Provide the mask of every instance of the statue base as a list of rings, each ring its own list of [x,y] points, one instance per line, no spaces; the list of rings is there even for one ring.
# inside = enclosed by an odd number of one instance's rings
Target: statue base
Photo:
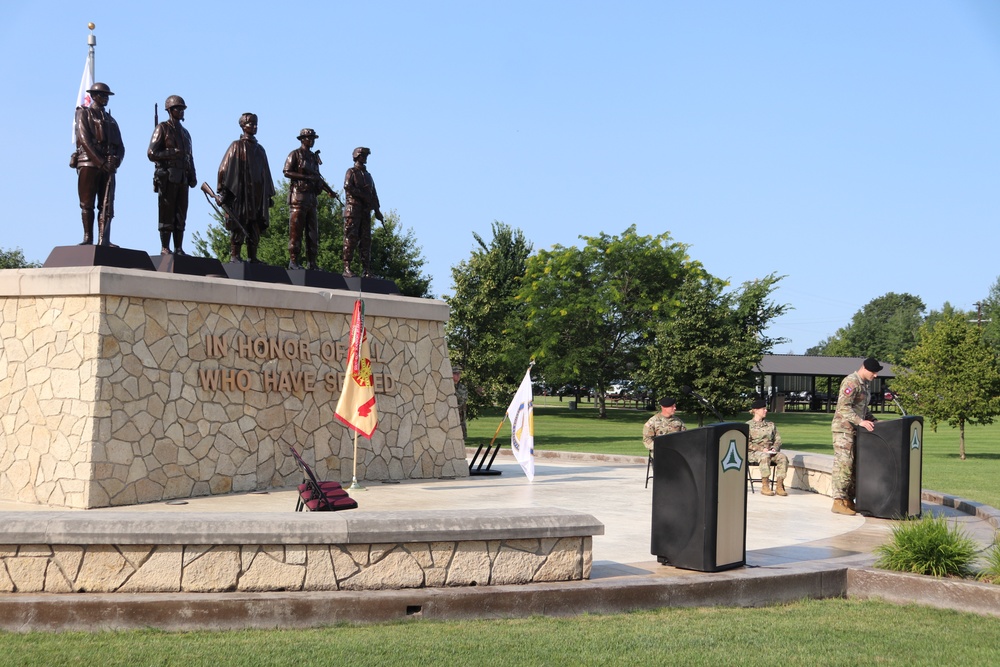
[[[343,277],[348,289],[354,292],[360,292],[373,294],[394,295],[400,295],[400,292],[394,281],[382,278],[370,277],[365,277]]]
[[[44,263],[43,268],[77,267],[84,266],[102,266],[118,268],[148,270],[154,272],[155,268],[148,254],[143,251],[111,246],[93,245],[55,246]]]
[[[222,265],[229,279],[280,284],[293,284],[285,269],[261,263],[239,262],[229,262]]]
[[[157,271],[162,272],[189,275],[228,278],[227,274],[221,262],[215,258],[195,257],[197,256],[169,254],[165,255],[149,255]]]
[[[348,288],[344,278],[340,275],[320,270],[304,269],[286,269],[287,274],[292,284],[305,287],[347,290]]]

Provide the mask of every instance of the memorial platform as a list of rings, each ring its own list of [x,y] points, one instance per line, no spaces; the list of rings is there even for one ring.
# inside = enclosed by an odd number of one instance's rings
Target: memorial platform
[[[398,483],[363,482],[367,490],[351,492],[361,506],[343,515],[383,514],[387,519],[402,510],[467,516],[467,528],[473,529],[478,512],[527,518],[533,513],[550,511],[592,515],[605,529],[593,535],[590,579],[513,585],[472,585],[376,590],[99,594],[0,594],[0,627],[8,629],[96,629],[154,627],[180,630],[255,627],[305,627],[343,622],[371,622],[412,618],[490,618],[612,612],[668,606],[760,606],[810,598],[843,597],[878,597],[1000,616],[1000,586],[883,572],[873,569],[874,549],[889,538],[894,521],[832,514],[829,496],[793,488],[785,498],[748,494],[747,566],[717,573],[693,572],[658,564],[650,552],[651,489],[644,488],[645,458],[538,454],[535,481],[529,482],[513,460],[502,454],[494,465],[502,476],[403,481]],[[35,505],[1,502],[0,511],[36,515],[43,526],[47,515],[65,522],[66,515],[132,514],[154,526],[160,517],[171,522],[200,521],[207,514],[236,512],[249,517],[280,514],[294,520],[295,492],[289,488],[269,492],[192,498],[182,505],[159,503],[87,511],[59,512]],[[1000,525],[1000,511],[925,490],[923,511],[948,516],[985,548]],[[365,554],[378,558],[386,550],[374,548]],[[335,519],[336,515],[317,514],[311,520]]]

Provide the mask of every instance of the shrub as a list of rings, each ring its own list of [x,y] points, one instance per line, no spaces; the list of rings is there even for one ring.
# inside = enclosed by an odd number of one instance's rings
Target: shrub
[[[876,548],[874,552],[880,556],[874,566],[895,571],[934,575],[938,577],[947,576],[965,577],[972,575],[972,565],[978,553],[978,545],[955,525],[949,528],[946,518],[928,515],[918,520],[904,520],[894,527],[890,541]]]
[[[994,542],[985,557],[985,565],[979,575],[979,579],[991,583],[1000,583],[1000,533],[997,533],[994,538]]]

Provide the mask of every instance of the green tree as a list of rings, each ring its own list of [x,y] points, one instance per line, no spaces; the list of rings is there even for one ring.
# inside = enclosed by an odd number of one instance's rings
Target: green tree
[[[525,340],[525,304],[516,298],[532,247],[521,231],[496,220],[492,225],[492,240],[488,243],[478,234],[472,233],[477,245],[470,257],[452,268],[454,295],[445,298],[451,309],[446,331],[452,362],[463,365],[463,381],[470,389],[467,410],[470,418],[475,416],[481,407],[502,404],[510,399],[524,375],[530,356]]]
[[[643,371],[643,380],[659,395],[672,395],[678,398],[680,408],[699,414],[699,426],[709,411],[696,399],[682,395],[681,386],[690,386],[724,414],[744,412],[748,406],[748,397],[756,391],[755,368],[765,354],[784,341],[766,336],[766,329],[774,319],[787,311],[788,306],[773,302],[771,295],[781,277],[771,274],[764,278],[744,283],[739,289],[724,293],[724,283],[710,278],[686,281],[676,296],[680,306],[675,315],[658,323],[655,339],[649,344],[647,368]]]
[[[36,268],[41,265],[37,262],[28,262],[25,258],[23,252],[19,247],[8,251],[0,247],[0,269]]]
[[[633,224],[619,236],[580,237],[587,243],[583,248],[556,246],[529,258],[518,298],[527,306],[528,339],[541,373],[550,381],[589,385],[595,387],[600,417],[606,417],[605,394],[610,381],[633,374],[642,366],[647,338],[657,322],[674,314],[679,304],[674,297],[677,291],[688,278],[701,279],[707,275],[702,266],[687,255],[687,246],[673,241],[668,232],[655,236],[639,236]]]
[[[919,329],[919,342],[906,355],[891,386],[905,406],[912,405],[914,411],[924,415],[935,430],[939,423],[944,422],[959,429],[959,458],[965,460],[965,424],[991,424],[1000,411],[1000,375],[995,354],[984,339],[983,331],[968,321],[963,313],[940,319],[934,325],[926,324]]]
[[[977,311],[973,316],[983,328],[985,340],[994,350],[995,354],[1000,355],[1000,276],[991,287],[986,298],[979,303]]]
[[[430,297],[430,276],[422,273],[425,260],[412,230],[403,228],[394,210],[385,215],[385,223],[380,225],[373,220],[372,247],[372,271],[377,275],[393,280],[403,296]],[[340,274],[343,269],[343,214],[341,201],[324,193],[319,196],[318,214],[319,240],[317,263],[322,270]],[[288,251],[289,231],[288,180],[282,180],[278,184],[270,214],[270,225],[259,241],[258,257],[262,262],[276,266],[287,266],[290,259]],[[204,238],[197,233],[193,236],[195,252],[201,256],[217,258],[226,263],[230,256],[230,236],[219,216],[215,215],[215,223],[209,225]],[[351,268],[360,274],[360,259],[356,254]]]
[[[899,363],[902,355],[916,344],[916,332],[923,322],[923,313],[926,308],[921,298],[906,293],[898,294],[891,292],[872,300],[853,316],[851,323],[818,345],[807,350],[807,354],[819,354],[825,356],[871,356],[894,363]]]

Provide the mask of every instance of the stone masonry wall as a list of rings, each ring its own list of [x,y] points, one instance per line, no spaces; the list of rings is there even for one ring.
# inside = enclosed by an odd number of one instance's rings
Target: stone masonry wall
[[[289,486],[302,480],[288,449],[293,444],[322,478],[350,482],[354,473],[354,433],[335,419],[354,294],[323,295],[307,288],[224,284],[237,282],[87,267],[85,296],[22,294],[25,280],[46,269],[4,271],[20,277],[21,294],[0,294],[0,499],[72,508],[117,506],[193,496]],[[413,317],[423,312],[441,313],[442,307],[426,300],[364,295],[371,312],[365,321],[372,345],[379,425],[371,440],[358,437],[356,473],[359,480],[426,478],[468,475],[444,335],[444,317]],[[117,279],[109,286],[90,287],[95,277]],[[65,291],[42,284],[34,292]],[[137,294],[128,294],[137,280],[143,283]]]
[[[474,541],[329,545],[10,545],[0,546],[0,593],[54,593],[97,592],[101,593],[368,590],[508,584],[578,580],[590,578],[592,537],[575,537]]]

